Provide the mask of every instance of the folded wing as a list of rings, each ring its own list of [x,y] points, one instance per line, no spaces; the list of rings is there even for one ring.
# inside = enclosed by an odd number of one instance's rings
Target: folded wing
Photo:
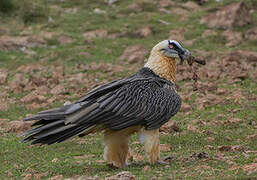
[[[34,125],[39,125],[39,126],[25,133],[26,137],[23,141],[32,141],[33,144],[36,143],[50,144],[63,141],[69,138],[82,133],[87,134],[106,129],[119,130],[137,125],[141,125],[150,130],[158,128],[170,119],[170,118],[177,113],[181,105],[181,99],[172,86],[174,85],[158,78],[153,78],[131,77],[133,78],[124,79],[115,81],[97,88],[87,94],[78,101],[70,105],[63,106],[63,107],[40,112],[36,115],[25,119],[26,120],[38,120]]]

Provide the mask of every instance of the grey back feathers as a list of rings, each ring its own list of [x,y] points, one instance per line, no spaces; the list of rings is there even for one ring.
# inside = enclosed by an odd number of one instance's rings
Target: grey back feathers
[[[96,88],[88,93],[78,101],[72,104],[50,110],[40,112],[36,115],[25,119],[26,120],[37,120],[35,124],[39,126],[25,133],[26,137],[24,141],[32,141],[32,143],[37,143],[50,144],[63,141],[76,135],[82,134],[86,134],[106,129],[119,130],[133,126],[141,125],[150,130],[158,128],[166,122],[179,111],[181,104],[181,99],[175,90],[174,84],[169,81],[159,77],[147,68],[142,68],[138,73],[126,79],[117,80]]]

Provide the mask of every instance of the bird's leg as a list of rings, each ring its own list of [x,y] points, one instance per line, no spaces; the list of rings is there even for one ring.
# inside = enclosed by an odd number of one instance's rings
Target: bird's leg
[[[104,158],[107,162],[107,163],[116,167],[123,168],[127,166],[126,161],[129,148],[128,144],[129,136],[123,135],[119,135],[121,134],[117,131],[118,132],[113,131],[109,131],[104,133],[104,143],[105,147],[104,152]]]
[[[149,160],[150,163],[158,163],[160,159],[160,155],[159,138],[159,129],[154,129],[156,130],[142,130],[139,132],[139,136],[140,142],[144,144],[145,151]]]

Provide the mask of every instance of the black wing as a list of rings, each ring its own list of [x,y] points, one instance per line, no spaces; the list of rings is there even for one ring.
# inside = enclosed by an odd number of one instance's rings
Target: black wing
[[[91,91],[78,101],[73,104],[56,109],[41,112],[33,117],[24,120],[39,120],[34,125],[42,125],[24,134],[31,135],[24,140],[27,141],[33,140],[33,143],[43,143],[50,144],[56,142],[60,142],[78,134],[86,132],[90,133],[92,129],[98,128],[100,130],[107,128],[114,130],[118,130],[137,125],[142,125],[149,130],[158,128],[170,119],[174,115],[177,113],[181,105],[181,99],[174,89],[172,84],[167,84],[167,81],[155,78],[134,78],[136,77],[111,82],[111,83],[102,86]]]

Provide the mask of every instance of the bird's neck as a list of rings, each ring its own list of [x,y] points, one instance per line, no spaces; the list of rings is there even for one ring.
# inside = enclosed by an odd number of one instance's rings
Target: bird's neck
[[[149,68],[155,73],[161,77],[166,79],[174,83],[176,79],[176,60],[172,58],[165,57],[158,55],[151,55],[148,60],[144,67],[148,67]]]

